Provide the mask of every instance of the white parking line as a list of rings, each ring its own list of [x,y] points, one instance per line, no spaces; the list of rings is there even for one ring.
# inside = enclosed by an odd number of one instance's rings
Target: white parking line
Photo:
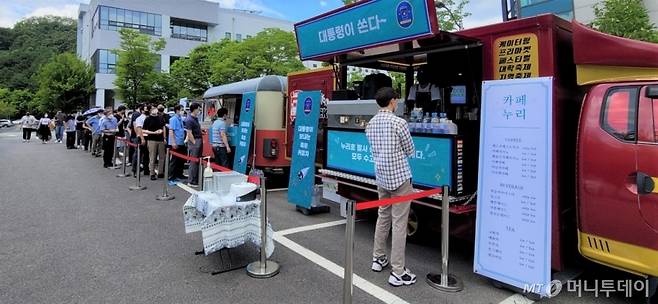
[[[282,230],[274,233],[273,239],[280,244],[330,272],[336,275],[342,279],[343,277],[344,268],[334,263],[320,255],[304,247],[285,237],[285,235],[324,228],[346,224],[346,219],[334,221]],[[370,282],[355,274],[353,278],[354,285],[358,288],[364,291],[385,303],[398,304],[409,304],[408,302],[388,291]],[[197,191],[180,182],[176,185],[190,193],[196,193]]]
[[[275,233],[274,240],[293,251],[299,254],[310,261],[334,274],[342,279],[343,278],[344,268],[336,264],[314,252],[294,242],[282,235]],[[353,280],[355,286],[382,301],[385,303],[400,304],[408,304],[408,302],[386,290],[370,282],[355,274]]]
[[[345,219],[341,220],[340,220],[311,225],[292,228],[279,231],[275,232],[278,234],[282,236],[283,236],[296,233],[308,231],[336,226],[346,224],[346,220]]]
[[[520,294],[515,294],[498,303],[501,304],[531,304],[535,302],[527,298]]]

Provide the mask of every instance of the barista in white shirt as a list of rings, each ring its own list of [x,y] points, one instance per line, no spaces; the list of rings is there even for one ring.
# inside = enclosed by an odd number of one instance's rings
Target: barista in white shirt
[[[441,91],[439,87],[430,83],[425,71],[422,69],[418,71],[417,76],[418,84],[413,85],[410,89],[407,100],[407,105],[409,113],[414,108],[422,108],[423,113],[427,113],[438,112],[441,99]]]

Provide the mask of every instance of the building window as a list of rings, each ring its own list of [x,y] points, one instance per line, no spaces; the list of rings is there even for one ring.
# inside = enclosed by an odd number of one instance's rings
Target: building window
[[[94,54],[92,57],[92,65],[94,66],[96,73],[105,74],[115,74],[116,72],[117,55],[113,53],[113,52],[109,50],[99,49]]]
[[[105,6],[98,6],[92,21],[94,25],[93,28],[97,27],[104,30],[116,31],[121,28],[131,28],[147,34],[159,36],[162,34],[162,19],[161,15],[123,9]]]
[[[240,34],[236,34],[236,41],[241,42],[242,40],[242,35]]]
[[[180,39],[193,40],[207,42],[208,37],[207,36],[208,31],[207,28],[208,28],[206,24],[196,23],[180,19],[171,18],[170,26],[171,30],[171,37]]]
[[[174,63],[178,60],[182,58],[183,57],[177,56],[170,56],[170,67],[173,66]]]
[[[635,141],[636,137],[637,122],[638,88],[632,87],[616,88],[609,91],[606,96],[602,110],[601,124],[603,129],[613,136],[621,140],[628,141]]]
[[[549,1],[547,0],[521,0],[520,3],[521,3],[521,7],[524,7],[540,3]]]
[[[225,38],[229,40],[231,40],[231,33],[229,32],[225,32]]]

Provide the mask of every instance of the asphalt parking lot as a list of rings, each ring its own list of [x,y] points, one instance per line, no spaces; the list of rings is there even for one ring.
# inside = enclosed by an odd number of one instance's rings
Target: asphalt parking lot
[[[102,160],[80,151],[67,151],[63,144],[21,143],[18,129],[0,131],[0,192],[0,303],[342,303],[342,269],[344,254],[344,222],[334,205],[330,214],[304,216],[288,203],[285,191],[270,192],[269,197],[269,219],[275,231],[275,251],[272,258],[282,265],[281,274],[269,279],[252,279],[242,269],[213,276],[207,272],[218,268],[221,263],[218,253],[207,256],[193,254],[202,247],[200,234],[184,234],[182,206],[190,194],[182,187],[171,187],[175,200],[162,202],[154,199],[161,190],[161,181],[141,180],[148,187],[145,191],[132,192],[127,189],[135,181],[131,178],[116,178],[117,171],[102,168]],[[354,303],[532,303],[509,290],[494,287],[489,280],[472,272],[473,245],[468,242],[454,240],[451,245],[450,266],[452,272],[464,281],[465,288],[461,293],[448,294],[435,290],[424,282],[425,274],[439,270],[441,257],[438,237],[423,244],[407,244],[407,266],[419,276],[418,283],[410,287],[393,288],[387,284],[387,272],[375,273],[369,270],[371,255],[374,220],[363,220],[356,223],[354,272],[359,278],[354,289]],[[608,296],[583,291],[582,296],[565,290],[556,297],[541,301],[547,303],[643,303],[641,296],[626,298],[623,293],[613,293]],[[637,279],[629,275],[585,262],[579,279]],[[248,245],[233,250],[234,263],[257,260],[258,249]]]

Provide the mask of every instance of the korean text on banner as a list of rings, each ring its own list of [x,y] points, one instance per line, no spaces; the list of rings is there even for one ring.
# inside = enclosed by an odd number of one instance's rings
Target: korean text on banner
[[[550,295],[551,269],[552,170],[552,77],[486,81],[482,85],[482,114],[479,160],[475,250],[474,271],[492,279],[545,296]]]
[[[237,135],[238,138],[233,167],[234,170],[241,173],[246,174],[246,171],[249,158],[249,152],[251,144],[251,140],[253,125],[254,115],[256,104],[256,92],[249,92],[243,94],[239,125],[238,124]]]
[[[320,113],[321,91],[303,91],[298,94],[297,112],[294,129],[293,151],[289,183],[288,200],[298,206],[306,208],[310,208],[313,200],[313,190],[315,178],[315,165],[318,128],[318,124]]]
[[[341,8],[322,16],[303,21],[295,25],[295,30],[302,60],[327,56],[378,45],[408,41],[420,38],[432,36],[437,30],[436,23],[436,14],[433,1],[423,0],[371,0],[369,1],[361,1],[354,5]]]

